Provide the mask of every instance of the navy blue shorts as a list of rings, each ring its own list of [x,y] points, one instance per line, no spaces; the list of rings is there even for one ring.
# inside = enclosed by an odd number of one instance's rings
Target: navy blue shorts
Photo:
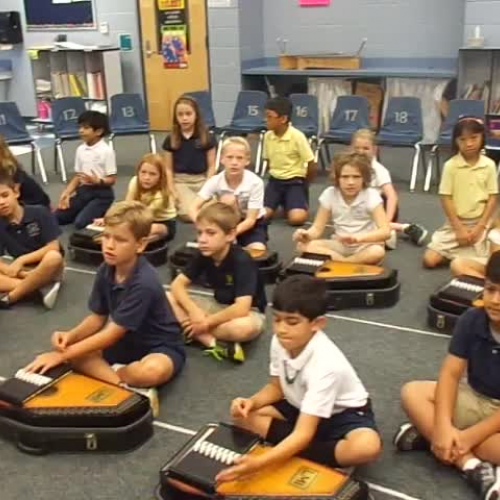
[[[335,448],[338,442],[345,438],[348,433],[356,429],[367,428],[378,432],[370,399],[365,406],[360,408],[347,409],[342,412],[320,420],[317,430],[312,442],[300,455],[313,461],[332,466],[338,465],[335,461]],[[271,405],[285,418],[285,422],[274,418],[271,422],[266,439],[270,443],[276,445],[292,433],[300,414],[300,410],[283,399]]]
[[[266,245],[268,240],[268,222],[262,217],[256,221],[254,227],[245,232],[241,234],[237,237],[237,241],[240,246],[245,247],[253,243],[261,243]]]
[[[166,227],[168,232],[167,235],[167,241],[170,241],[174,239],[176,232],[177,227],[176,220],[177,219],[170,219],[168,220],[154,221],[154,223],[158,224],[162,224]]]
[[[133,347],[131,347],[129,343],[121,342],[120,341],[103,351],[103,358],[111,365],[116,363],[125,364],[129,364],[142,359],[147,355],[156,353],[163,354],[169,357],[172,361],[174,368],[173,376],[177,375],[182,369],[185,363],[186,356],[183,347],[168,346],[164,346],[148,349]]]
[[[281,180],[270,177],[265,189],[265,195],[264,206],[274,211],[280,206],[287,212],[293,209],[299,209],[308,210],[308,188],[306,180],[301,177],[297,177],[285,180]]]

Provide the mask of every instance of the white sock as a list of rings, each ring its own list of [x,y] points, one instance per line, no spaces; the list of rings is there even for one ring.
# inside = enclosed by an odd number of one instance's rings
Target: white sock
[[[468,470],[472,470],[478,466],[481,462],[479,459],[474,457],[467,460],[463,466],[462,469],[464,472]]]

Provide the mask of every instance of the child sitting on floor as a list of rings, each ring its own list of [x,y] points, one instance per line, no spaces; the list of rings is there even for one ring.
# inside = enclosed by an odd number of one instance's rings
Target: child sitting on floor
[[[232,205],[240,215],[240,221],[236,229],[238,244],[247,249],[265,250],[267,241],[267,222],[265,218],[264,197],[264,183],[258,175],[246,169],[250,162],[250,146],[246,139],[239,137],[232,137],[224,141],[221,151],[221,162],[224,167],[224,171],[209,179],[204,185],[198,194],[190,211],[191,218],[194,222],[201,208],[214,198],[225,203]]]
[[[334,186],[326,189],[319,198],[320,205],[313,225],[308,229],[297,229],[293,236],[298,252],[310,252],[330,255],[331,260],[367,264],[379,264],[383,259],[385,254],[384,241],[390,237],[390,229],[381,198],[377,191],[370,187],[371,177],[371,162],[367,156],[356,153],[341,154],[335,158],[331,175]],[[334,234],[330,240],[320,239],[330,218],[333,220]]]
[[[387,168],[377,161],[377,150],[375,138],[375,134],[370,130],[366,129],[361,129],[353,134],[351,141],[351,146],[355,152],[368,155],[371,160],[372,179],[370,187],[377,189],[382,197],[388,220],[389,220],[391,229],[391,235],[390,239],[386,241],[386,246],[390,249],[395,249],[397,244],[397,232],[404,234],[413,243],[419,246],[423,244],[427,236],[428,232],[422,225],[413,223],[402,223],[398,222],[398,195],[392,183],[391,176]]]
[[[402,424],[394,439],[395,446],[401,451],[431,450],[437,459],[460,470],[468,482],[479,494],[482,500],[494,500],[500,498],[500,475],[498,467],[500,463],[500,356],[500,252],[495,252],[488,261],[485,272],[484,308],[471,308],[460,317],[455,327],[448,351],[440,370],[438,381],[413,381],[406,384],[401,390],[402,406],[410,421]]]
[[[163,161],[161,156],[157,154],[145,154],[137,166],[136,175],[130,180],[126,195],[126,201],[138,201],[153,211],[153,220],[149,240],[155,240],[161,238],[165,238],[169,241],[174,238],[176,231],[176,209],[172,198],[169,193],[167,182],[167,178]],[[104,218],[94,219],[94,224],[101,226],[104,225]]]
[[[257,433],[274,446],[270,451],[260,456],[244,455],[237,459],[235,465],[221,472],[217,477],[218,481],[232,481],[284,461],[296,455],[333,467],[346,467],[370,463],[377,459],[381,451],[382,444],[376,425],[369,394],[352,366],[341,351],[323,331],[326,323],[327,295],[325,282],[303,275],[296,275],[280,283],[275,289],[273,299],[273,335],[270,352],[270,381],[250,398],[237,397],[231,404],[231,415],[236,425]]]
[[[114,200],[113,186],[116,181],[117,170],[114,150],[105,142],[104,138],[109,132],[109,128],[107,116],[97,111],[87,111],[78,116],[79,132],[83,142],[77,149],[75,160],[75,175],[68,184],[61,195],[55,214],[60,225],[74,224],[77,229],[82,229],[92,223],[94,219],[102,217]]]
[[[41,293],[44,306],[50,310],[54,307],[59,290],[64,266],[63,251],[58,239],[61,231],[53,215],[46,206],[34,205],[23,205],[19,203],[19,186],[12,177],[0,172],[0,256],[5,250],[14,260],[9,264],[0,260],[0,308],[7,308],[36,291]]]
[[[460,257],[474,260],[484,264],[488,256],[488,246],[486,237],[497,202],[498,194],[498,184],[496,167],[493,161],[482,154],[485,143],[485,127],[481,119],[471,117],[462,117],[454,127],[452,138],[453,157],[445,163],[439,189],[441,203],[447,219],[446,223],[432,235],[432,239],[423,257],[423,265],[428,268],[434,268]]]
[[[71,362],[77,371],[114,384],[124,383],[135,388],[150,388],[143,392],[150,398],[155,416],[159,410],[157,393],[154,388],[166,383],[180,372],[184,365],[185,355],[181,329],[167,300],[157,272],[142,254],[147,244],[152,222],[152,212],[137,201],[122,201],[114,204],[106,213],[102,244],[104,263],[99,267],[89,301],[90,314],[80,323],[68,331],[56,331],[52,337],[53,351],[39,355],[26,369],[30,371],[42,373],[62,363]]]
[[[217,358],[225,357],[238,362],[243,362],[245,358],[241,343],[251,340],[262,333],[265,323],[264,313],[267,304],[264,286],[259,274],[256,262],[239,246],[234,244],[236,236],[236,230],[240,217],[233,207],[221,202],[216,202],[203,208],[196,218],[197,239],[200,253],[192,260],[183,272],[176,277],[171,286],[170,301],[188,339],[196,340],[209,349],[208,352]],[[209,298],[189,293],[188,288],[191,283],[203,276],[214,290],[214,297]]]

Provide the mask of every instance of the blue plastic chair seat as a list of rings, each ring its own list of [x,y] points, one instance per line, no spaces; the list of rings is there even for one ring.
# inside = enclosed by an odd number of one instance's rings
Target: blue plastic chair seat
[[[266,127],[264,124],[260,127],[255,127],[255,125],[250,126],[248,125],[239,125],[236,123],[232,123],[222,129],[229,134],[234,133],[242,133],[244,134],[260,132],[266,129]]]
[[[127,135],[146,134],[150,132],[150,129],[148,124],[143,124],[145,125],[139,125],[132,128],[126,127],[128,128],[123,128],[115,126],[112,129],[112,133],[115,135]]]
[[[57,138],[61,140],[75,140],[80,139],[80,134],[78,133],[73,133],[65,132],[67,133],[57,134]]]
[[[318,130],[316,127],[310,126],[312,127],[294,127],[296,128],[302,132],[307,137],[309,137],[318,135]]]
[[[337,131],[330,131],[326,133],[321,135],[321,138],[327,141],[343,143],[350,143],[352,135],[357,130],[341,130]]]
[[[30,135],[22,137],[20,136],[14,138],[10,138],[6,137],[7,143],[10,145],[21,145],[30,144],[35,141],[34,140]]]
[[[381,131],[377,137],[377,142],[381,145],[406,146],[412,146],[416,143],[422,141],[422,136],[417,133],[412,134],[410,133],[400,133]]]

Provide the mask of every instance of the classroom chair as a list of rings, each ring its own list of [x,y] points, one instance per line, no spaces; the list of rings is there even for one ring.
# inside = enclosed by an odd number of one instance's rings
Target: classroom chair
[[[290,99],[292,103],[293,108],[291,120],[293,126],[302,132],[308,139],[315,153],[315,160],[317,163],[318,157],[318,146],[319,124],[319,119],[318,100],[315,95],[295,93],[290,95]]]
[[[377,136],[377,142],[379,146],[400,147],[413,147],[415,151],[413,159],[410,180],[410,191],[414,191],[418,173],[418,167],[421,160],[421,143],[423,136],[423,127],[422,108],[420,99],[416,97],[394,97],[389,100],[386,111],[383,124]]]
[[[195,91],[191,92],[186,92],[185,95],[195,99],[198,104],[204,122],[206,126],[210,131],[215,132],[216,130],[216,123],[212,103],[211,95],[209,91]]]
[[[216,165],[218,170],[220,163],[221,147],[225,137],[231,135],[238,135],[259,134],[258,148],[255,163],[255,172],[260,175],[261,173],[261,161],[264,136],[266,131],[266,126],[264,114],[264,108],[268,97],[266,93],[261,91],[240,91],[238,95],[230,124],[220,128],[220,138],[216,158]]]
[[[444,147],[451,147],[453,129],[457,121],[464,116],[476,117],[485,120],[485,102],[482,100],[456,99],[450,101],[448,114],[442,125],[439,136],[436,142],[432,147],[426,171],[426,176],[424,186],[424,191],[428,191],[433,177],[434,163],[436,166],[436,171],[438,182],[441,176],[441,168],[440,149]]]
[[[53,127],[55,136],[54,155],[54,166],[56,174],[60,165],[61,178],[63,182],[67,182],[67,175],[64,158],[63,147],[63,142],[75,140],[79,139],[79,131],[78,118],[86,109],[84,100],[80,97],[63,97],[52,101],[52,113]]]
[[[325,150],[328,164],[332,163],[329,149],[329,145],[334,143],[349,144],[353,133],[362,128],[370,128],[369,116],[370,114],[369,107],[369,103],[366,97],[350,95],[352,96],[339,96],[334,110],[332,114],[328,131],[320,136],[318,148],[320,154]]]
[[[111,107],[110,124],[111,134],[109,140],[111,146],[113,147],[113,139],[117,136],[141,135],[148,134],[150,143],[150,150],[153,154],[157,152],[155,137],[150,130],[150,125],[142,99],[139,94],[129,93],[115,94],[111,98]]]
[[[0,133],[5,139],[9,146],[14,146],[29,145],[31,148],[31,153],[32,173],[35,174],[36,164],[40,172],[41,177],[44,184],[48,183],[47,177],[40,149],[35,140],[29,133],[27,129],[24,121],[15,102],[0,102]]]

